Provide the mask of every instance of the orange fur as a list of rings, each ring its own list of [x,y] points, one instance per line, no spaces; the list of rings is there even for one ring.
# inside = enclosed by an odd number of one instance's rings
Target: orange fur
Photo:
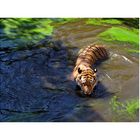
[[[76,65],[75,66],[72,74],[78,85],[80,86],[82,90],[85,94],[90,95],[92,92],[97,83],[97,77],[96,70],[94,70],[93,71],[92,66],[97,60],[101,59],[105,59],[108,58],[108,54],[105,48],[103,47],[105,46],[92,44],[90,45],[80,52],[80,53],[76,61]]]

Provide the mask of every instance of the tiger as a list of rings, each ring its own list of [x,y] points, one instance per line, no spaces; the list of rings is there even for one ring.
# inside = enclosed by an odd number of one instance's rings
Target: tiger
[[[107,51],[103,45],[91,44],[84,48],[86,49],[81,50],[76,61],[75,66],[72,73],[74,79],[79,87],[81,88],[82,92],[86,95],[91,95],[98,82],[97,70],[95,67],[94,69],[92,68],[96,61],[99,60],[104,60],[108,58],[108,56],[109,56]]]

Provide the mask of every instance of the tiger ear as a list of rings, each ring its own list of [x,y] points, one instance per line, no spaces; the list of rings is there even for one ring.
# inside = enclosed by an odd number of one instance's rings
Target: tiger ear
[[[94,70],[95,74],[97,71],[96,67]]]
[[[79,75],[82,71],[79,67],[78,70]]]

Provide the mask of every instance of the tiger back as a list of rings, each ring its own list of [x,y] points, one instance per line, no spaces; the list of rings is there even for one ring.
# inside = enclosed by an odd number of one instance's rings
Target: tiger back
[[[91,94],[94,89],[94,88],[97,84],[98,81],[97,76],[97,69],[92,69],[93,64],[98,60],[104,60],[108,58],[108,53],[103,45],[98,45],[92,44],[90,45],[84,49],[80,51],[78,58],[77,58],[75,66],[73,72],[73,76],[76,82],[80,87],[84,94],[89,95]]]

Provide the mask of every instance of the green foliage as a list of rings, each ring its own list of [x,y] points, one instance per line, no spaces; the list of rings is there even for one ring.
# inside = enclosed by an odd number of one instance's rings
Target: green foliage
[[[116,18],[119,20],[124,24],[130,27],[136,28],[139,29],[139,18]]]
[[[2,27],[3,31],[1,34],[2,35],[1,38],[0,43],[4,45],[2,47],[24,47],[29,44],[34,44],[41,40],[42,39],[47,35],[51,35],[53,30],[53,26],[51,26],[52,20],[50,19],[43,19],[25,18],[9,18],[7,19],[1,19],[1,23],[0,24],[3,28]]]
[[[65,22],[74,22],[80,20],[80,18],[60,18]]]
[[[48,35],[52,35],[54,29],[66,23],[75,22],[80,20],[82,19],[80,18],[8,18],[2,19],[0,19],[0,37],[1,35],[0,42],[0,48],[17,48],[19,49],[24,48],[28,48],[33,45],[37,43],[39,41],[43,39]],[[113,27],[103,32],[97,37],[101,37],[102,41],[104,40],[107,41],[127,42],[133,44],[133,46],[137,46],[134,48],[129,48],[131,49],[126,51],[131,52],[139,52],[138,49],[139,40],[138,37],[139,32],[138,29],[130,29],[122,27]],[[127,21],[127,25],[132,20],[136,23],[137,23],[137,19],[128,19],[126,20],[122,19],[102,18],[89,18],[87,19],[83,19],[81,20],[85,22],[88,24],[99,25],[103,26],[110,25],[119,25]]]
[[[62,25],[68,23],[79,21],[81,18],[55,18],[51,19],[53,22],[54,27],[56,27],[60,25]]]
[[[96,18],[91,18],[89,19],[88,19],[86,23],[89,24],[98,25],[102,25],[113,24],[118,25],[116,24],[121,24],[123,23],[119,20],[115,19],[110,19]]]
[[[138,99],[135,99],[127,101],[124,103],[118,101],[118,98],[119,97],[115,96],[111,99],[110,103],[112,110],[116,115],[117,113],[117,120],[118,118],[123,119],[128,119],[129,121],[133,120],[136,116],[137,113],[139,109],[139,103]]]
[[[126,104],[126,110],[132,117],[136,112],[136,110],[137,112],[139,108],[139,104],[138,100],[130,100],[132,101],[127,101]]]
[[[79,18],[6,18],[4,19],[0,19],[0,32],[1,36],[0,41],[0,48],[14,48],[18,49],[23,48],[27,48],[32,45],[45,38],[45,36],[50,35],[52,35],[55,25],[63,24],[69,22],[73,22],[79,20]]]
[[[137,49],[128,49],[127,51],[130,53],[139,53],[140,51]]]
[[[113,27],[99,34],[99,38],[100,36],[103,40],[108,41],[118,41],[127,42],[133,44],[135,44],[137,47],[139,43],[139,35],[137,31],[136,30],[132,30],[127,28],[121,27]]]

